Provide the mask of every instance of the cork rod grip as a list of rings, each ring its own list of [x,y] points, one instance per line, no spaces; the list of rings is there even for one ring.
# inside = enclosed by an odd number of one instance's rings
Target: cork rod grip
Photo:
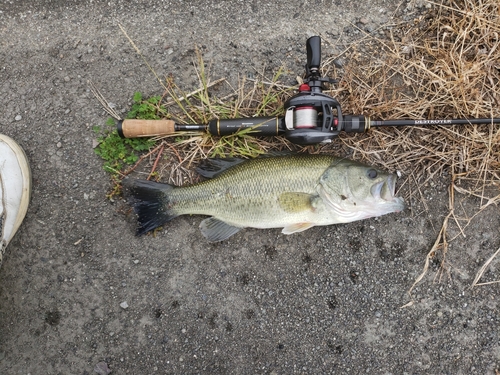
[[[148,137],[166,135],[171,134],[175,132],[175,125],[174,121],[170,120],[149,120],[131,119],[127,119],[118,122],[117,126],[118,134],[123,138]]]

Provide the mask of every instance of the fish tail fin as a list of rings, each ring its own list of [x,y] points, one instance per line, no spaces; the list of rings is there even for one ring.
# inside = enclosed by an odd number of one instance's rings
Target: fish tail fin
[[[124,184],[128,192],[129,200],[137,216],[138,226],[137,225],[136,235],[139,236],[148,232],[162,225],[179,215],[175,213],[170,209],[169,198],[169,193],[174,187],[170,185],[146,180],[126,180]]]

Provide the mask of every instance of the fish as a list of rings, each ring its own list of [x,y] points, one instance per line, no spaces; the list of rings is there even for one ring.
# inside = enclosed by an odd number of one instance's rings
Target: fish
[[[300,232],[312,227],[351,222],[405,210],[404,199],[395,196],[396,175],[349,159],[328,155],[293,154],[262,157],[247,160],[235,158],[206,159],[198,168],[198,172],[207,179],[198,183],[179,187],[163,183],[139,179],[127,179],[124,183],[129,201],[137,216],[137,235],[142,235],[181,215],[208,215],[199,226],[202,234],[210,242],[224,241],[244,228],[283,228],[281,233],[288,234]]]

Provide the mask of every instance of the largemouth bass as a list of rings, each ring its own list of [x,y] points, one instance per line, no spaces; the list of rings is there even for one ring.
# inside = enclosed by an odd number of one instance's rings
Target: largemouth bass
[[[180,215],[191,214],[210,215],[199,224],[202,234],[210,241],[223,241],[245,227],[260,228],[283,228],[284,235],[299,232],[315,226],[345,223],[400,211],[404,209],[403,199],[395,196],[396,175],[350,160],[328,155],[298,155],[262,157],[244,161],[240,159],[222,159],[199,169],[200,174],[214,178],[193,185],[180,187],[144,180],[134,180],[126,182],[134,209],[138,217],[137,235],[143,234]],[[213,172],[214,167],[219,172]]]

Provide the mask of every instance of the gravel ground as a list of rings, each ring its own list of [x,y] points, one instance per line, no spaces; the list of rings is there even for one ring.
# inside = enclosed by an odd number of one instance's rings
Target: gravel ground
[[[442,175],[420,189],[419,199],[402,213],[345,225],[316,228],[286,237],[277,230],[244,230],[223,243],[207,244],[197,228],[201,217],[178,217],[155,237],[134,237],[132,224],[105,195],[111,185],[100,160],[93,152],[93,126],[103,124],[108,117],[90,92],[87,81],[92,80],[122,113],[129,109],[134,90],[148,95],[162,93],[159,84],[117,26],[120,22],[160,76],[174,74],[177,84],[187,91],[198,87],[193,64],[195,44],[200,46],[215,78],[224,77],[235,84],[240,75],[275,69],[284,62],[297,76],[303,73],[306,37],[319,33],[333,43],[324,45],[324,55],[339,53],[342,45],[361,36],[354,24],[371,33],[396,16],[411,21],[415,13],[430,5],[426,2],[315,0],[279,2],[251,1],[80,1],[44,0],[0,1],[0,131],[16,139],[26,149],[33,171],[32,201],[24,224],[8,248],[0,274],[0,374],[192,374],[196,373],[241,374],[341,373],[346,374],[498,374],[500,370],[499,306],[499,283],[470,289],[477,270],[500,247],[498,207],[489,206],[464,229],[465,237],[451,222],[448,237],[458,236],[448,247],[445,272],[438,274],[440,257],[431,262],[427,276],[413,291],[414,305],[402,307],[410,301],[408,291],[422,270],[427,253],[438,236],[448,206],[447,177]],[[457,216],[471,215],[481,202],[457,195]],[[494,262],[482,281],[499,279],[498,262]]]

